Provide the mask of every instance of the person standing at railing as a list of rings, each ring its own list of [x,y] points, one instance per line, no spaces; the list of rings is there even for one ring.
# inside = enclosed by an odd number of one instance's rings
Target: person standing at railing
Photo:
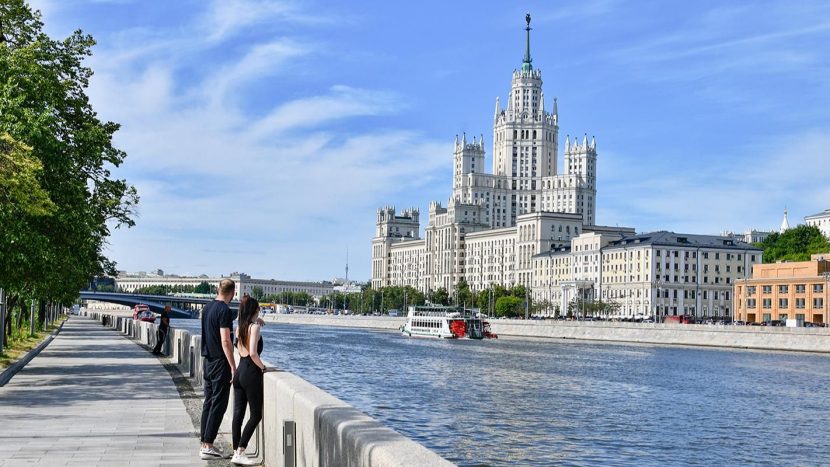
[[[234,451],[231,463],[239,465],[253,465],[258,464],[253,460],[245,456],[245,451],[252,435],[262,419],[264,386],[263,374],[267,369],[260,357],[263,350],[263,340],[261,336],[261,322],[258,318],[260,310],[259,303],[253,298],[246,295],[240,300],[237,333],[236,349],[239,353],[240,357],[238,368],[233,380],[234,394],[234,401],[232,425],[232,440]],[[248,421],[243,429],[242,425],[247,407],[250,409]]]
[[[230,279],[223,279],[219,285],[219,293],[215,300],[205,306],[202,312],[201,330],[202,328],[201,353],[204,359],[203,369],[205,398],[201,419],[201,442],[200,457],[204,460],[226,458],[225,454],[213,445],[227,407],[231,385],[236,369],[233,351],[232,334],[233,316],[229,307],[235,293],[235,282]]]
[[[171,306],[167,304],[161,314],[159,326],[157,333],[157,341],[155,346],[152,352],[155,355],[161,355],[161,349],[166,339],[167,335],[169,331],[169,323],[170,321],[169,314],[171,310]]]

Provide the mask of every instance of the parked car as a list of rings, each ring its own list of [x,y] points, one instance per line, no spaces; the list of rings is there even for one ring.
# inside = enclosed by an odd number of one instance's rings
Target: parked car
[[[156,316],[153,312],[148,309],[139,313],[138,318],[138,320],[146,322],[155,322],[156,318]]]

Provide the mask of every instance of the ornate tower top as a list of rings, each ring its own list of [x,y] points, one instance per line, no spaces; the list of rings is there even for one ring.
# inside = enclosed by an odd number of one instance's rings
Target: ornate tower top
[[[532,28],[530,27],[531,17],[529,13],[527,13],[525,18],[526,22],[526,49],[523,61],[522,68],[523,71],[528,71],[532,70],[532,60],[530,56],[530,32]]]

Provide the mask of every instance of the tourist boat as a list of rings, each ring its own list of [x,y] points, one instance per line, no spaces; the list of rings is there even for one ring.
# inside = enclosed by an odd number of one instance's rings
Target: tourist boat
[[[498,337],[489,330],[489,323],[482,320],[478,309],[469,309],[458,307],[431,305],[422,305],[420,306],[410,306],[408,310],[407,321],[400,329],[402,334],[411,337],[425,337],[459,339],[474,339],[493,338]]]

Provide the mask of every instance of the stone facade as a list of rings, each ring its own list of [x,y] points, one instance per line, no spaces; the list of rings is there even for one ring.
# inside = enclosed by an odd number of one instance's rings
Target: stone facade
[[[805,224],[809,226],[814,226],[820,229],[823,234],[830,240],[830,209],[827,209],[822,212],[812,215],[805,217]]]
[[[566,136],[562,172],[558,170],[559,124],[558,102],[554,98],[550,111],[546,110],[541,71],[533,68],[530,56],[530,29],[528,24],[525,56],[521,68],[513,71],[506,109],[496,100],[493,128],[493,157],[491,173],[485,173],[485,145],[483,135],[470,141],[465,134],[455,138],[453,154],[453,182],[451,196],[446,204],[435,201],[430,204],[428,222],[421,240],[418,209],[406,209],[399,216],[393,207],[378,209],[376,235],[372,243],[372,286],[409,285],[426,292],[440,288],[451,290],[464,278],[475,291],[493,285],[532,284],[534,254],[568,244],[572,237],[592,228],[596,222],[596,174],[597,142],[585,134],[581,141]]]
[[[736,280],[746,277],[752,265],[762,262],[762,250],[729,237],[683,234],[662,231],[630,236],[623,231],[585,232],[572,240],[570,246],[534,256],[535,273],[532,293],[535,300],[548,300],[552,307],[541,314],[554,314],[556,306],[564,314],[571,302],[598,300],[617,304],[619,308],[612,315],[618,317],[663,319],[667,316],[682,315],[701,317],[730,317],[733,309],[732,288]]]

